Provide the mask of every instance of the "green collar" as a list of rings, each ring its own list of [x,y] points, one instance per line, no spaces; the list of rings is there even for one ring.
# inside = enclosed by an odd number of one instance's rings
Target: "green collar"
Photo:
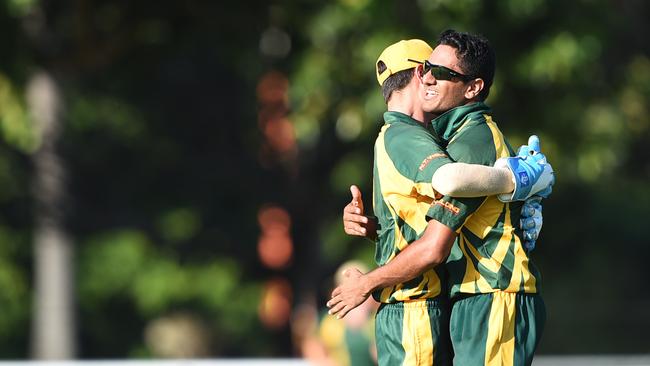
[[[431,121],[432,126],[438,136],[439,136],[446,141],[449,141],[464,123],[467,118],[479,114],[488,113],[491,111],[490,107],[482,102],[473,103],[456,107],[444,113]]]

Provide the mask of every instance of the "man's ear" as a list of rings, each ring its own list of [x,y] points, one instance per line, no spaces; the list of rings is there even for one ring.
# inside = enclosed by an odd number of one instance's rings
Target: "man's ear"
[[[419,83],[422,84],[424,83],[423,80],[420,70],[421,70],[422,65],[418,65],[418,66],[414,68],[414,76]]]
[[[483,89],[485,85],[484,80],[480,78],[476,78],[468,82],[465,93],[465,98],[470,100],[475,98],[480,94]]]

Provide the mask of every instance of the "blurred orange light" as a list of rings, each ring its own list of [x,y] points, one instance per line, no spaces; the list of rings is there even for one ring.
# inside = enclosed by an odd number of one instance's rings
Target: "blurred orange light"
[[[258,221],[261,228],[261,235],[258,244],[258,254],[262,263],[269,268],[279,269],[284,268],[290,263],[293,252],[293,244],[290,235],[291,219],[288,212],[283,208],[276,206],[268,206],[260,209],[258,213]]]
[[[294,129],[292,124],[287,118],[281,118],[268,121],[264,129],[264,133],[267,140],[273,149],[281,153],[288,152],[294,148],[296,142]]]
[[[287,233],[274,233],[270,234],[265,234],[260,237],[258,244],[258,254],[262,263],[269,268],[278,269],[284,268],[289,264],[292,257],[293,249],[293,244]]]
[[[265,285],[258,310],[258,314],[262,323],[268,328],[273,329],[279,329],[287,325],[291,314],[292,290],[291,286],[287,280],[283,278],[277,278],[269,280]]]
[[[258,213],[258,221],[263,233],[275,232],[280,231],[288,232],[290,228],[291,224],[291,219],[288,212],[283,208],[276,206],[267,206],[260,209]]]
[[[287,106],[275,103],[277,104],[271,104],[263,105],[258,113],[258,120],[259,128],[264,132],[264,128],[269,121],[283,118],[287,114],[288,110]]]
[[[257,96],[261,104],[279,103],[288,104],[288,95],[289,81],[282,73],[275,71],[270,71],[263,76],[258,83],[257,88]]]

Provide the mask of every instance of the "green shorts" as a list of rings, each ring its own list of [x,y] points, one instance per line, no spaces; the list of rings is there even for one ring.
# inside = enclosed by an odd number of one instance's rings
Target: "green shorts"
[[[449,304],[447,299],[427,299],[381,305],[377,313],[375,321],[375,334],[377,346],[378,362],[380,366],[411,365],[423,366],[440,365],[451,365],[453,356],[449,339]]]
[[[500,291],[494,293],[473,295],[454,302],[450,322],[450,332],[454,353],[454,364],[461,365],[479,365],[483,366],[500,365],[531,365],[535,351],[541,338],[546,317],[545,306],[541,296],[534,294],[509,293]]]

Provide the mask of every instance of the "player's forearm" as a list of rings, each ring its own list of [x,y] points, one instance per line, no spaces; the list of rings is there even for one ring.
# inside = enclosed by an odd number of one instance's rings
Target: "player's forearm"
[[[457,163],[443,165],[435,172],[432,178],[432,185],[435,190],[442,194],[457,197],[474,197],[487,196],[504,193],[509,193],[513,191],[515,187],[513,176],[509,169],[501,168],[495,168],[475,164]]]
[[[440,227],[444,225],[431,221],[422,237],[409,245],[388,263],[370,272],[362,277],[363,285],[364,289],[369,293],[375,290],[391,286],[408,281],[418,276],[427,270],[436,266],[444,262],[450,251],[456,235],[444,226],[444,230],[436,230],[435,226]]]
[[[416,277],[427,269],[440,263],[428,258],[430,251],[424,245],[414,242],[397,256],[388,263],[370,272],[364,276],[367,282],[364,287],[370,292],[380,288],[384,288],[405,282]]]

